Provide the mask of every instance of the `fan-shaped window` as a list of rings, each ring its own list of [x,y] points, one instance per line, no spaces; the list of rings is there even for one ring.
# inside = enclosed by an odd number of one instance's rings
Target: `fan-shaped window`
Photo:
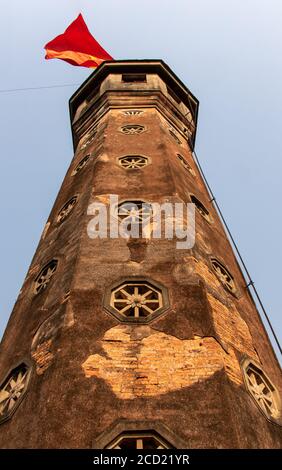
[[[127,116],[137,116],[143,114],[143,111],[135,109],[131,109],[123,111],[123,114]]]
[[[30,375],[31,370],[26,364],[22,363],[19,366],[12,370],[4,381],[0,386],[0,422],[4,421],[10,417],[14,412],[19,405],[26,391]]]
[[[56,259],[51,260],[46,266],[43,267],[36,279],[34,283],[34,293],[37,294],[41,292],[46,289],[47,286],[51,280],[57,268],[58,262]]]
[[[148,165],[148,158],[143,156],[137,155],[127,155],[129,156],[120,157],[118,161],[120,166],[121,166],[126,169],[141,169],[144,167]]]
[[[168,307],[168,299],[166,289],[155,281],[143,279],[131,279],[117,283],[109,289],[105,298],[105,302],[104,306],[120,320],[123,321],[147,322],[164,312]]]
[[[61,223],[66,219],[73,209],[77,201],[78,196],[73,196],[70,200],[66,202],[59,212],[57,218],[57,223]]]
[[[136,449],[142,450],[143,449],[168,449],[173,447],[160,436],[154,433],[150,432],[135,432],[137,433],[131,432],[124,432],[110,443],[106,448],[111,449],[119,449],[123,450]]]
[[[222,283],[230,292],[234,293],[236,292],[236,288],[233,276],[229,273],[229,272],[217,259],[213,258],[211,261],[212,266],[219,279]]]
[[[201,202],[193,195],[191,195],[191,202],[194,203],[198,211],[202,216],[203,217],[209,222],[211,222],[211,217],[209,212]]]
[[[122,127],[121,128],[121,132],[128,135],[134,135],[139,134],[145,131],[145,127],[141,125],[127,125]]]
[[[279,395],[277,390],[263,370],[258,366],[260,365],[254,363],[249,360],[246,360],[243,365],[244,376],[247,389],[261,410],[268,418],[272,418],[277,419],[280,415],[280,402]]]
[[[181,145],[181,141],[176,134],[174,130],[170,129],[169,128],[169,132],[170,134],[176,142],[180,145]]]
[[[94,129],[91,133],[91,134],[82,144],[80,148],[80,150],[83,150],[91,144],[95,138],[97,131],[95,130]]]
[[[182,166],[194,176],[195,176],[195,172],[194,171],[187,161],[184,158],[181,154],[177,154],[177,156],[182,165]]]
[[[84,157],[83,157],[75,168],[72,173],[72,176],[74,176],[82,170],[88,163],[90,159],[90,154],[89,154]]]

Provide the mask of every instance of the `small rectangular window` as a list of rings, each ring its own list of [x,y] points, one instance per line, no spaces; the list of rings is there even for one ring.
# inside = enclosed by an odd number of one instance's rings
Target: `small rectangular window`
[[[122,81],[125,82],[129,82],[127,83],[134,82],[146,82],[146,74],[122,74]]]

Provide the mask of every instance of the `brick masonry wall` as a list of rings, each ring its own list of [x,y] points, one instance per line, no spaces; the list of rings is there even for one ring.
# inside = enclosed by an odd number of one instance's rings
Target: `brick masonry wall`
[[[92,447],[100,435],[111,431],[116,422],[160,422],[171,431],[171,442],[176,448],[185,444],[188,448],[281,447],[281,428],[267,420],[246,390],[240,363],[247,356],[259,362],[276,386],[281,390],[281,372],[253,302],[246,289],[243,277],[195,163],[183,132],[183,123],[176,119],[171,107],[178,107],[166,94],[165,84],[155,76],[149,82],[153,90],[146,94],[146,84],[139,87],[137,94],[127,85],[127,95],[120,91],[120,78],[108,78],[104,84],[104,94],[72,126],[84,143],[89,126],[98,126],[96,137],[85,149],[78,147],[54,205],[1,344],[0,373],[2,378],[13,365],[28,358],[33,368],[28,393],[10,420],[0,425],[0,447]],[[190,250],[176,250],[175,240],[89,239],[86,228],[91,218],[87,213],[88,205],[95,201],[109,204],[109,194],[118,194],[121,200],[189,202],[192,193],[207,207],[212,217],[211,224],[196,212],[196,245]],[[141,277],[158,282],[168,291],[169,306],[162,314],[146,325],[122,324],[105,307],[105,294],[116,281]],[[54,257],[59,260],[57,272],[46,290],[37,296],[33,295],[34,279],[44,264]],[[237,286],[236,296],[227,292],[211,268],[210,256],[218,257],[233,275]],[[140,154],[150,157],[150,164],[141,170],[128,171],[118,166],[118,156]],[[75,208],[61,226],[55,223],[59,209],[75,194],[79,195]],[[146,130],[141,135],[123,135],[120,127],[131,123],[144,125]],[[73,177],[71,172],[86,154],[91,154],[91,160],[81,173]],[[123,110],[128,106],[144,110],[140,116],[125,116]],[[194,170],[194,176],[181,165],[176,153],[182,154]],[[169,130],[173,126],[181,144],[170,135]]]
[[[106,381],[119,399],[133,399],[137,397],[149,397],[188,387],[200,381],[204,381],[220,370],[226,368],[226,372],[236,384],[242,384],[242,373],[237,359],[232,349],[228,354],[214,338],[196,338],[188,340],[182,340],[161,332],[156,332],[148,326],[118,326],[107,331],[100,343],[104,354],[90,355],[82,365],[86,378],[97,377]]]

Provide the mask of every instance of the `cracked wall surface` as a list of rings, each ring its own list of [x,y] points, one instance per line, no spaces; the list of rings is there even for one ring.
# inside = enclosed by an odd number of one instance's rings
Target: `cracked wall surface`
[[[208,299],[212,309],[212,314],[215,326],[215,329],[221,339],[226,343],[233,345],[238,350],[254,358],[258,358],[254,348],[252,338],[248,326],[233,304],[228,307],[208,293],[207,295]]]

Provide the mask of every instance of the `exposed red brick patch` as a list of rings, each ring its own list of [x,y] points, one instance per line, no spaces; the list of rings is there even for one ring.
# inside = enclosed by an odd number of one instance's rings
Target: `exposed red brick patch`
[[[210,337],[182,340],[161,332],[155,332],[149,326],[144,334],[144,327],[139,339],[137,334],[132,335],[132,326],[117,326],[107,331],[101,342],[107,357],[97,354],[89,356],[81,366],[87,378],[96,377],[105,380],[119,398],[128,399],[143,396],[154,396],[190,386],[199,381],[207,379],[219,370],[225,368],[230,379],[238,384],[242,383],[242,376],[238,361],[232,349],[227,354],[215,339]],[[139,328],[135,326],[135,330]]]

